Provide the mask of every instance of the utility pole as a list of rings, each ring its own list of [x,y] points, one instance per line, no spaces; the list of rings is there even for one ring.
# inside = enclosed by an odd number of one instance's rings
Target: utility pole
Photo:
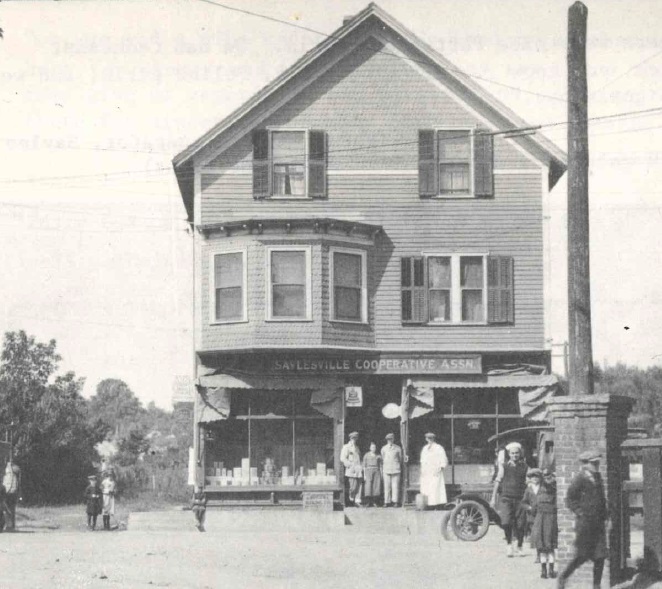
[[[588,173],[589,167],[587,74],[586,67],[587,7],[578,0],[569,8],[567,65],[568,69],[568,300],[569,322],[569,391],[572,396],[588,395],[593,394],[593,373],[590,286]]]

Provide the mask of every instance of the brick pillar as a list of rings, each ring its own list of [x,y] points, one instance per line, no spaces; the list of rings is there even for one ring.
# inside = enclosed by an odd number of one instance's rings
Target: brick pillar
[[[600,464],[600,472],[604,482],[612,528],[608,538],[610,556],[606,566],[602,585],[613,584],[620,580],[621,564],[621,519],[622,481],[626,478],[624,462],[621,457],[621,444],[627,436],[627,419],[632,406],[632,400],[626,397],[603,395],[586,395],[580,396],[556,397],[547,404],[554,428],[554,445],[558,491],[557,499],[559,528],[558,569],[563,569],[572,557],[574,550],[574,515],[565,505],[566,492],[571,481],[580,468],[578,457],[583,451],[596,448],[604,455]],[[592,579],[592,563],[586,563],[571,577],[568,587],[589,587]]]

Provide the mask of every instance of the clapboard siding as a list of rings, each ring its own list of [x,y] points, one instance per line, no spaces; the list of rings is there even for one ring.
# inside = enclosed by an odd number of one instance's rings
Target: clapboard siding
[[[397,51],[396,47],[370,38],[268,118],[261,126],[284,126],[323,129],[328,133],[328,169],[411,169],[417,167],[417,142],[419,129],[446,127],[471,127],[485,125],[456,97],[452,97],[428,77],[422,74],[414,62],[394,58],[383,53]],[[496,137],[494,149],[495,166],[503,168],[535,169],[540,166],[514,147],[513,141]],[[249,132],[228,149],[210,161],[208,166],[250,168],[252,150]]]
[[[542,186],[546,178],[544,168],[517,149],[511,140],[494,137],[495,177],[493,198],[420,199],[418,192],[417,163],[418,129],[483,125],[481,121],[468,109],[410,64],[375,51],[396,49],[376,43],[369,40],[269,117],[263,126],[323,129],[328,133],[328,197],[322,200],[254,200],[252,194],[252,150],[249,132],[201,168],[201,216],[203,225],[255,218],[324,217],[382,225],[384,232],[368,250],[369,326],[344,325],[330,321],[329,245],[323,238],[311,236],[313,283],[313,321],[297,323],[265,321],[266,281],[265,246],[275,241],[256,235],[207,237],[198,267],[202,282],[202,351],[257,346],[342,346],[387,349],[431,349],[441,351],[503,351],[544,349]],[[400,257],[434,253],[475,253],[514,256],[515,277],[515,324],[496,326],[403,326],[400,314]],[[209,325],[209,251],[244,246],[248,253],[248,323]],[[365,147],[394,143],[401,145],[369,149]]]

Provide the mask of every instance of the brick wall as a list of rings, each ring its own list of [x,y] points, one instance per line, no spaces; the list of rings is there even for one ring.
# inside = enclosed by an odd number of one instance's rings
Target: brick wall
[[[598,449],[604,457],[600,464],[600,472],[604,481],[612,527],[608,540],[610,548],[610,556],[605,568],[605,579],[618,579],[620,575],[621,538],[620,521],[624,469],[620,446],[627,436],[627,417],[631,408],[631,400],[623,397],[604,395],[593,395],[581,397],[557,397],[548,405],[553,422],[558,495],[557,499],[559,524],[559,544],[558,551],[559,569],[563,569],[574,554],[574,515],[565,505],[568,486],[581,467],[577,457],[585,450]],[[592,581],[592,563],[587,563],[574,574],[568,587],[584,586]]]

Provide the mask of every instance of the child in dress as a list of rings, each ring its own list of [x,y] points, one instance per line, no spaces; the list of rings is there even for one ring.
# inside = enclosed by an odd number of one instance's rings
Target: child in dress
[[[204,526],[207,502],[207,497],[202,488],[198,486],[195,489],[191,503],[191,508],[195,516],[197,524],[196,527],[201,532],[206,531]]]
[[[88,529],[95,530],[98,515],[101,511],[101,491],[98,484],[96,475],[88,476],[88,484],[85,490],[86,511],[87,517],[87,523]]]
[[[379,499],[381,493],[382,461],[381,455],[377,454],[377,448],[375,443],[371,443],[369,452],[365,454],[363,459],[364,479],[364,498],[366,507],[373,507]]]
[[[554,473],[545,468],[541,473],[541,479],[536,498],[535,515],[531,535],[531,542],[540,557],[541,567],[541,578],[556,578],[557,574],[554,569],[555,561],[554,556],[558,543],[557,507],[556,502],[556,482]]]

